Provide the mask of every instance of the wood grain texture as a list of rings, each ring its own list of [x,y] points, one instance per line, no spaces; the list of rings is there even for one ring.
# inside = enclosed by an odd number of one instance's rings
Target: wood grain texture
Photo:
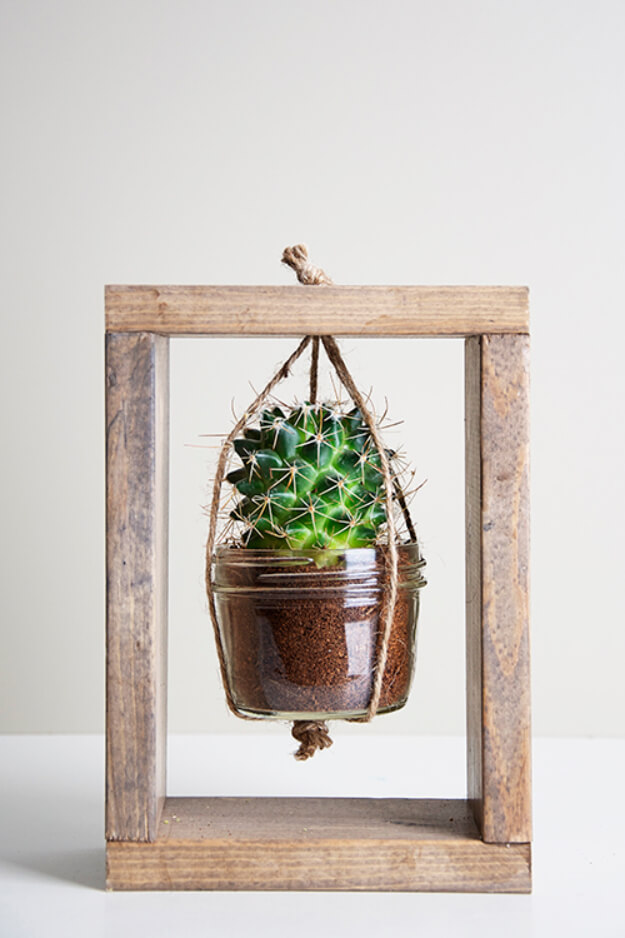
[[[301,798],[168,798],[163,812],[157,841],[150,844],[110,842],[107,849],[107,886],[113,889],[317,890],[458,891],[528,892],[530,888],[530,845],[485,845],[480,838],[469,807],[465,801],[392,799]]]
[[[529,611],[529,341],[527,336],[483,336],[467,343],[467,539],[467,617],[469,798],[475,803],[484,841],[496,843],[531,841]],[[479,398],[479,433],[476,438],[476,402]]]
[[[528,333],[528,292],[526,287],[346,286],[164,286],[107,286],[106,291],[106,329],[112,332],[154,332],[166,335],[307,335],[460,336],[485,333]]]
[[[470,337],[465,340],[465,544],[466,660],[467,780],[467,791],[480,831],[483,823],[482,748],[483,735],[482,726],[483,715],[482,698],[482,570],[481,441],[481,337]]]
[[[188,287],[115,287],[107,289],[107,718],[107,862],[110,889],[317,889],[529,892],[530,886],[530,770],[528,593],[528,379],[527,292],[521,288],[295,288]],[[468,801],[383,799],[165,799],[166,689],[168,360],[168,335],[288,335],[302,334],[465,335],[466,340],[467,644]]]
[[[167,577],[168,479],[168,339],[153,335],[110,335],[106,341],[107,521],[107,747],[106,830],[108,839],[147,841],[155,838],[165,793]]]

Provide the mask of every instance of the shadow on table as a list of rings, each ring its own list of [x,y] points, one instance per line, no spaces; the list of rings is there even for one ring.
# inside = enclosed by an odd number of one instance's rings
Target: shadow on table
[[[12,864],[33,873],[61,880],[68,883],[99,890],[105,890],[105,852],[104,845],[100,848],[93,848],[69,850],[69,849],[50,852],[32,853],[21,852],[18,856],[7,856],[6,859]]]
[[[36,875],[42,875],[93,889],[105,890],[105,848],[102,800],[79,785],[49,786],[41,783],[41,778],[33,773],[31,777],[10,780],[4,789],[3,800],[11,809],[3,811],[0,846],[0,861]]]

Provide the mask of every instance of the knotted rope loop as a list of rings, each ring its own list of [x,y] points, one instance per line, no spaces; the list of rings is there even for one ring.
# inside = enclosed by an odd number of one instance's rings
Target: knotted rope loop
[[[313,756],[318,749],[323,749],[328,748],[334,743],[329,735],[327,724],[321,721],[295,721],[291,730],[292,736],[301,744],[294,756],[299,761],[303,761]]]
[[[299,282],[305,285],[315,285],[324,284],[331,285],[333,282],[322,269],[311,264],[308,258],[308,251],[306,246],[301,243],[292,247],[285,248],[282,257],[282,262],[294,270],[298,278]]]

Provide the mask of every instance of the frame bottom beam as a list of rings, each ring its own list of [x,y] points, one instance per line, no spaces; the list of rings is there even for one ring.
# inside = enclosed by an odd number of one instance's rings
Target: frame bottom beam
[[[528,893],[531,888],[530,844],[489,844],[482,842],[469,805],[465,800],[314,798],[222,798],[167,798],[156,839],[150,843],[111,841],[107,844],[107,888],[131,890],[354,890]]]

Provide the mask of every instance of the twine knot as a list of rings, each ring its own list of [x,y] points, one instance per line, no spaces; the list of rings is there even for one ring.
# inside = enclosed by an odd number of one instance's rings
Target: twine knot
[[[296,759],[302,761],[312,757],[318,749],[323,749],[328,748],[334,743],[329,735],[326,722],[304,721],[294,721],[292,729],[292,735],[300,744],[299,748],[295,754]]]
[[[315,266],[308,260],[308,251],[306,246],[301,243],[292,247],[285,248],[282,257],[282,262],[294,270],[300,283],[307,285],[332,284],[332,281],[322,269]]]

